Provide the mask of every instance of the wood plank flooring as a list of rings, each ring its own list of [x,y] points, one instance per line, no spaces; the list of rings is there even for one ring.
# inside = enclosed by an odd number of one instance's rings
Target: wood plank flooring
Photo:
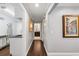
[[[0,50],[0,56],[10,56],[10,51],[9,47],[7,47]]]
[[[43,44],[42,40],[33,40],[33,42],[31,46],[27,55],[28,56],[47,56],[47,54],[43,45]]]

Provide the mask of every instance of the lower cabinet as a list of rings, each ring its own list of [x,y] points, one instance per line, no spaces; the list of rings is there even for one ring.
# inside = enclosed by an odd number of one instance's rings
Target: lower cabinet
[[[0,50],[2,47],[2,38],[0,38]]]
[[[8,44],[6,38],[0,38],[0,49],[4,47],[9,44],[9,42]]]
[[[22,38],[10,38],[10,52],[12,55],[13,56],[22,56],[26,55],[26,49],[25,44],[22,40]]]

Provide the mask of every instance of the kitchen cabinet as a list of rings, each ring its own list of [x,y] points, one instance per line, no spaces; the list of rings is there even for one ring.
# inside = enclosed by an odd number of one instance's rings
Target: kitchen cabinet
[[[0,36],[0,49],[1,49],[9,44],[9,38],[8,40],[6,36]]]
[[[6,44],[6,38],[0,38],[0,48],[3,48]]]

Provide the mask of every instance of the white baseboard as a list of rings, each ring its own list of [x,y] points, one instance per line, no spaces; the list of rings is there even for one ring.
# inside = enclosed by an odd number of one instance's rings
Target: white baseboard
[[[52,52],[48,52],[46,47],[44,43],[44,47],[46,51],[48,57],[49,56],[79,56],[79,53],[58,53]]]
[[[27,48],[26,55],[27,55],[30,48],[32,44],[33,40],[32,40],[30,44],[28,50]]]
[[[79,56],[79,53],[48,53],[48,56]]]
[[[45,52],[46,51],[48,57],[48,52],[46,47],[44,43]]]
[[[79,56],[79,53],[58,53],[52,52],[48,52],[46,47],[44,43],[44,47],[46,51],[48,57],[49,56]]]

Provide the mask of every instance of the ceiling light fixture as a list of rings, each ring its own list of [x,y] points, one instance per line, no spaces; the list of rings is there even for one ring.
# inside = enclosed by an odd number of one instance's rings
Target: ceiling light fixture
[[[35,7],[39,7],[39,4],[37,3],[36,2]]]

